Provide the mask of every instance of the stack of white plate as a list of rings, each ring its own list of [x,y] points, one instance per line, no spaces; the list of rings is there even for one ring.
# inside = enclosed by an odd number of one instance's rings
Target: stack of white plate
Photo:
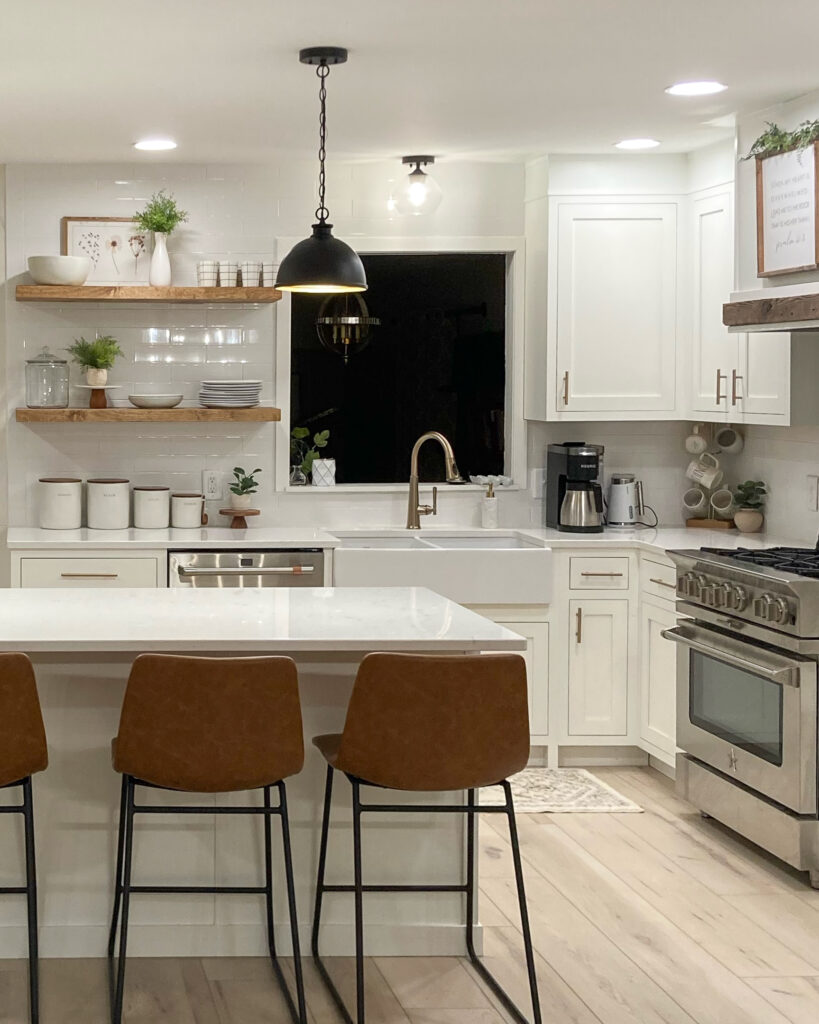
[[[259,406],[262,381],[238,379],[234,380],[205,380],[201,382],[199,399],[202,406],[210,408],[241,408]]]

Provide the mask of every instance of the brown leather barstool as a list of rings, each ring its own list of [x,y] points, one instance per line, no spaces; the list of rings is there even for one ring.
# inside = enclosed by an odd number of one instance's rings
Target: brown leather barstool
[[[36,1024],[39,1020],[37,892],[34,826],[31,775],[47,768],[48,758],[45,732],[33,669],[30,660],[22,653],[0,653],[0,789],[21,787],[23,803],[0,806],[0,813],[18,813],[23,814],[26,886],[0,886],[0,894],[26,895],[28,913],[29,979],[30,1021]]]
[[[362,660],[353,688],[343,733],[314,737],[313,742],[328,762],[311,954],[345,1022],[352,1024],[351,1016],[319,956],[318,940],[324,892],[353,892],[355,900],[357,1024],[365,1024],[363,944],[363,894],[369,892],[462,892],[466,897],[466,950],[473,965],[517,1022],[527,1024],[526,1018],[476,955],[474,944],[475,876],[475,816],[479,813],[503,813],[508,817],[534,1023],[542,1022],[512,795],[508,777],[524,768],[530,755],[526,669],[522,656],[507,654],[437,656],[376,653]],[[361,819],[362,813],[412,812],[431,813],[461,813],[467,816],[466,883],[461,885],[364,885],[362,880]],[[344,771],[352,785],[354,885],[328,885],[324,883],[334,771]],[[467,790],[466,805],[397,805],[386,803],[360,803],[361,785],[415,792]],[[476,788],[502,786],[506,798],[503,806],[481,806],[475,803]]]
[[[114,906],[108,946],[111,1011],[113,1024],[121,1024],[130,897],[135,893],[264,894],[268,945],[272,965],[295,1024],[307,1024],[300,956],[285,779],[302,771],[304,756],[302,721],[296,664],[286,657],[214,658],[148,654],[137,657],[132,667],[124,699],[118,734],[113,743],[113,767],[123,775]],[[138,814],[253,814],[264,818],[264,886],[135,886],[131,884],[134,815]],[[281,819],[284,861],[296,984],[296,999],[291,995],[276,954],[274,936],[271,816]],[[262,807],[135,805],[136,786],[195,793],[220,793],[262,789]],[[271,807],[271,787],[278,788],[279,806]],[[121,911],[119,954],[115,961],[118,919]]]

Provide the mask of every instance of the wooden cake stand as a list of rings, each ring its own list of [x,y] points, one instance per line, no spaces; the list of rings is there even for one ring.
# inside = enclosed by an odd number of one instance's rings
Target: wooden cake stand
[[[94,409],[105,409],[109,407],[106,392],[108,390],[121,388],[124,385],[105,385],[99,387],[79,384],[75,387],[90,391],[89,408]]]
[[[247,524],[246,517],[260,515],[260,509],[242,509],[224,508],[219,510],[220,515],[233,518],[230,529],[247,529]]]

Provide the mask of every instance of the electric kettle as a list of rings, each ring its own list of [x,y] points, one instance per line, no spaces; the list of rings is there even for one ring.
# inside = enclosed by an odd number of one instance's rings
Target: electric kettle
[[[642,482],[636,479],[634,474],[612,474],[608,500],[607,523],[610,527],[627,527],[641,524],[645,513],[645,506],[643,500]]]

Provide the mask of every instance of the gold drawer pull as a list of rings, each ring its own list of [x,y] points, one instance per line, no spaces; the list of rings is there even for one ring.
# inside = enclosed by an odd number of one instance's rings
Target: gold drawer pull
[[[585,577],[623,577],[623,572],[598,572],[582,571],[580,576]]]
[[[581,645],[582,641],[582,608],[578,608],[576,614],[576,643]]]
[[[563,403],[566,407],[569,403],[569,371],[567,370],[563,376]]]
[[[667,588],[676,590],[676,584],[669,583],[663,580],[656,578],[650,578],[649,581],[656,584]]]
[[[64,572],[60,574],[62,579],[114,579],[118,578],[118,573],[68,573]]]

